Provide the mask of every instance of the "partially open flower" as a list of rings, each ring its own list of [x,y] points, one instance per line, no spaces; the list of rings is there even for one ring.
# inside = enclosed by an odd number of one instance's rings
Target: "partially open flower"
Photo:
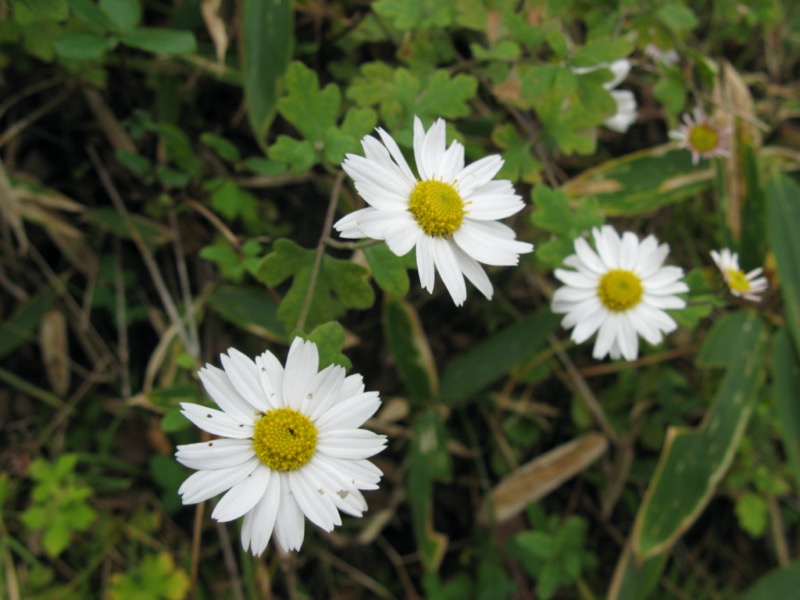
[[[701,107],[696,107],[693,112],[693,116],[688,114],[683,114],[683,123],[675,130],[669,132],[669,138],[680,141],[680,146],[691,151],[693,164],[697,164],[701,158],[707,158],[730,155],[729,144],[730,128],[720,128],[705,113]]]
[[[760,301],[762,293],[768,288],[768,279],[759,276],[763,273],[763,268],[757,268],[747,273],[743,272],[739,266],[738,255],[725,248],[718,252],[714,250],[710,252],[713,260],[721,272],[728,287],[733,295],[754,302]]]
[[[626,59],[620,59],[609,63],[603,63],[590,67],[577,67],[572,69],[575,74],[583,74],[606,68],[612,72],[613,78],[609,81],[603,84],[603,88],[610,93],[616,104],[616,113],[604,121],[603,125],[616,132],[625,133],[636,120],[637,116],[637,103],[632,91],[614,89],[626,79],[631,69],[631,62]]]

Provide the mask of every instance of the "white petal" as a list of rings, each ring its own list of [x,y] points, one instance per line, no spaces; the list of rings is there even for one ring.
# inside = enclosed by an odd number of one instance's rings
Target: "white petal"
[[[209,470],[225,468],[237,465],[247,461],[255,455],[251,439],[227,439],[223,438],[210,441],[177,446],[175,457],[183,465],[190,468],[200,470]]]
[[[413,173],[394,139],[384,130],[378,126],[377,131],[392,157],[404,175],[410,182],[414,183],[416,180]]]
[[[219,522],[228,522],[243,515],[252,509],[263,496],[273,472],[268,468],[263,466],[256,469],[241,481],[230,489],[220,500],[212,513],[211,517]]]
[[[527,243],[505,238],[499,238],[495,235],[496,227],[487,227],[487,223],[476,221],[465,220],[461,227],[453,234],[453,238],[460,248],[465,251],[468,255],[482,263],[500,266],[509,266],[519,264],[519,254],[532,251],[533,246]]]
[[[418,116],[415,116],[414,121],[413,148],[417,170],[421,179],[428,179],[422,163],[423,157],[423,148],[425,140],[425,131],[422,123]]]
[[[434,258],[433,249],[433,239],[429,236],[425,235],[419,238],[416,247],[416,253],[418,272],[421,286],[426,289],[429,293],[433,292],[435,280]]]
[[[398,218],[405,213],[398,211],[375,211],[360,217],[358,225],[360,230],[368,237],[378,240],[383,240],[388,229],[392,228],[398,224]]]
[[[225,372],[211,365],[207,365],[199,370],[198,375],[206,391],[220,408],[231,418],[240,423],[252,423],[257,411],[251,403],[246,401],[233,385]]]
[[[417,167],[420,172],[421,179],[435,179],[438,172],[438,168],[445,151],[446,135],[446,126],[443,119],[437,119],[429,129],[425,136],[422,148],[422,156],[416,156]]]
[[[338,430],[319,432],[317,440],[317,451],[332,457],[351,459],[362,459],[370,457],[383,450],[386,444],[386,437],[363,429],[354,429],[346,430]]]
[[[683,277],[683,271],[680,267],[672,266],[665,266],[649,276],[642,281],[644,289],[648,291],[656,292],[660,289],[676,282]]]
[[[180,487],[178,491],[184,505],[199,503],[209,499],[239,483],[257,468],[264,465],[254,456],[252,459],[244,463],[226,469],[204,470],[198,471],[189,476]]]
[[[350,397],[360,394],[365,390],[365,386],[363,382],[363,377],[359,374],[354,374],[345,378],[345,379],[339,394],[340,402]]]
[[[268,410],[269,406],[264,396],[260,380],[259,371],[253,360],[234,348],[228,350],[229,356],[221,354],[221,360],[230,381],[242,397],[258,411]]]
[[[329,495],[319,492],[319,487],[307,479],[306,469],[300,469],[289,474],[288,479],[293,496],[303,513],[310,521],[326,531],[331,531],[335,525],[341,525],[341,518],[332,499]]]
[[[377,489],[383,471],[366,459],[358,460],[341,459],[317,453],[312,459],[316,466],[338,481],[343,478],[345,487],[353,487],[366,490]]]
[[[638,355],[638,337],[626,313],[620,315],[618,320],[619,332],[617,337],[617,341],[622,355],[626,360],[631,361],[635,360]]]
[[[523,209],[525,205],[520,196],[515,194],[510,182],[503,180],[498,181],[491,181],[474,192],[468,197],[464,197],[468,218],[476,220],[494,220],[506,218],[515,214]]]
[[[387,187],[405,198],[413,188],[414,184],[407,179],[397,167],[390,167],[365,157],[349,154],[342,163],[343,169],[354,181],[357,188],[364,183],[370,184],[380,189]],[[364,200],[370,205],[380,209],[392,208],[391,204],[382,203],[388,196],[371,197],[364,195]]]
[[[442,157],[440,164],[437,170],[437,179],[447,183],[453,183],[457,175],[464,169],[464,148],[458,141],[453,141]]]
[[[599,257],[583,237],[574,239],[574,246],[578,257],[584,267],[595,274],[600,276],[604,275],[607,269],[602,262]]]
[[[265,550],[273,531],[281,499],[281,476],[271,476],[266,489],[259,501],[251,511],[245,515],[245,522],[242,533],[244,544],[245,528],[250,521],[249,534],[252,553],[256,557]]]
[[[421,237],[425,234],[411,214],[407,212],[393,213],[394,217],[394,221],[385,228],[384,232],[386,244],[393,253],[398,256],[403,256],[413,249]]]
[[[604,321],[599,330],[593,351],[593,358],[600,360],[608,353],[612,346],[616,341],[618,334],[619,328],[616,314],[610,314]]]
[[[637,104],[633,92],[626,90],[615,90],[610,93],[616,104],[616,113],[611,117],[604,121],[604,125],[608,128],[619,133],[625,133],[637,119]]]
[[[487,184],[497,173],[503,166],[503,159],[498,155],[490,155],[479,160],[469,165],[465,168],[457,175],[458,189],[463,198],[471,196],[474,191]]]
[[[434,262],[445,286],[453,299],[456,306],[461,306],[466,299],[466,287],[463,275],[453,252],[450,241],[442,238],[434,238],[432,243]]]
[[[616,231],[610,226],[604,226],[600,229],[593,229],[593,235],[595,240],[595,244],[600,258],[607,270],[610,270],[619,268],[619,254],[620,240]]]
[[[652,345],[657,345],[662,341],[663,337],[659,330],[653,322],[645,318],[646,310],[642,311],[642,304],[631,310],[626,313],[634,329]]]
[[[302,405],[307,386],[317,373],[319,356],[316,344],[304,341],[297,336],[292,343],[287,357],[283,385],[283,398],[286,406],[298,411]]]
[[[338,365],[330,365],[316,375],[303,401],[303,407],[300,411],[304,414],[308,415],[311,420],[316,422],[318,418],[322,415],[336,402],[345,378],[345,369]]]
[[[338,220],[333,226],[335,230],[339,232],[340,236],[345,238],[352,239],[367,237],[358,226],[359,219],[368,214],[377,210],[371,207],[352,212]]]
[[[255,363],[258,370],[259,377],[263,394],[270,408],[274,409],[283,407],[282,392],[284,371],[283,367],[276,357],[271,352],[267,351],[255,358]]]
[[[206,432],[225,437],[241,439],[252,437],[253,431],[253,427],[252,423],[241,423],[236,421],[224,412],[213,409],[196,404],[190,403],[181,403],[181,411],[183,415],[198,427]]]
[[[578,321],[572,332],[571,337],[578,344],[582,343],[594,334],[600,327],[607,316],[608,312],[601,307],[597,307],[595,311],[589,314]]]
[[[584,274],[573,271],[562,269],[556,269],[554,272],[554,276],[565,284],[574,288],[587,289],[596,289],[599,283],[599,278],[590,277]]]
[[[304,537],[304,519],[303,514],[291,492],[287,474],[280,473],[281,484],[280,489],[280,499],[278,505],[278,513],[275,521],[274,532],[276,540],[284,551],[300,550]]]
[[[622,236],[620,251],[620,268],[627,270],[632,271],[636,265],[638,257],[639,245],[638,237],[633,232],[624,232]]]
[[[377,392],[367,392],[343,401],[320,416],[314,423],[320,431],[326,430],[359,428],[363,423],[377,411],[380,406],[380,400]]]
[[[606,67],[613,73],[613,79],[609,82],[605,83],[604,86],[607,90],[613,89],[625,80],[631,69],[631,62],[626,59],[619,59],[612,62]]]
[[[460,269],[466,277],[487,299],[491,300],[493,295],[493,287],[487,275],[484,270],[476,260],[468,255],[462,250],[458,246],[454,246],[453,249]]]
[[[576,288],[565,286],[561,286],[553,293],[553,302],[560,305],[580,303],[591,298],[595,298],[597,294],[596,289],[592,288]]]

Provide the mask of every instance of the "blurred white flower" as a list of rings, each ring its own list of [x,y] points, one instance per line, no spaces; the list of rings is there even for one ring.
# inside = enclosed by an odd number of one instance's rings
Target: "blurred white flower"
[[[679,56],[675,49],[671,49],[663,50],[654,44],[648,44],[644,49],[644,53],[654,61],[666,67],[670,67],[679,63]]]
[[[669,138],[680,141],[680,146],[691,151],[693,164],[697,164],[701,158],[722,157],[730,156],[729,139],[731,128],[721,128],[715,125],[711,118],[707,116],[702,108],[698,106],[693,110],[693,115],[683,114],[683,123],[675,130],[669,132]]]
[[[597,337],[593,351],[593,358],[601,359],[608,354],[614,359],[622,357],[630,361],[638,357],[638,334],[654,346],[662,341],[663,335],[676,329],[677,324],[664,310],[685,308],[686,302],[675,294],[688,291],[688,286],[682,281],[683,269],[673,266],[661,266],[669,253],[668,244],[659,245],[654,235],[640,241],[634,233],[626,232],[620,237],[612,226],[592,229],[596,251],[582,238],[575,239],[574,244],[576,253],[567,257],[563,262],[576,270],[555,269],[555,276],[566,285],[557,289],[552,300],[552,312],[565,314],[561,324],[567,329],[574,328],[570,337],[577,343],[583,343],[597,331]]]
[[[768,281],[766,277],[759,277],[763,272],[763,268],[757,268],[745,274],[740,268],[738,255],[725,248],[718,252],[713,250],[709,253],[722,274],[728,287],[732,294],[750,301],[757,302],[761,300],[761,295],[768,287]]]
[[[208,365],[198,373],[202,383],[221,411],[190,403],[182,403],[182,413],[200,429],[221,437],[211,441],[178,446],[176,457],[181,464],[196,470],[178,489],[184,504],[193,504],[207,500],[228,489],[211,514],[216,521],[225,522],[244,516],[241,545],[257,556],[264,552],[272,533],[283,550],[300,550],[304,537],[304,516],[326,531],[341,523],[339,511],[359,517],[368,509],[360,490],[376,489],[382,472],[367,459],[385,448],[386,438],[359,427],[379,408],[378,392],[365,392],[361,375],[346,376],[343,367],[332,365],[318,372],[318,351],[315,344],[296,338],[290,347],[285,370],[273,353],[265,352],[254,361],[233,348],[220,356],[224,370]]]
[[[516,240],[514,230],[496,220],[512,216],[525,206],[509,180],[492,180],[504,163],[499,155],[489,156],[465,167],[463,146],[455,140],[446,148],[445,122],[438,118],[426,133],[419,118],[415,117],[413,149],[419,179],[414,175],[394,139],[381,128],[376,129],[381,139],[366,135],[361,142],[366,156],[347,154],[342,166],[369,207],[354,212],[340,219],[334,226],[344,238],[367,237],[384,241],[395,255],[402,256],[415,248],[420,284],[432,293],[437,270],[456,305],[462,305],[467,295],[464,275],[490,300],[493,294],[492,284],[479,263],[501,266],[517,265],[521,254],[533,251],[533,244]]]
[[[615,132],[624,133],[634,123],[637,117],[637,103],[632,91],[614,89],[626,79],[631,69],[631,62],[626,59],[621,59],[608,63],[603,63],[590,67],[573,68],[573,73],[582,74],[606,68],[612,71],[613,79],[603,84],[604,89],[608,90],[616,104],[617,109],[614,115],[604,121],[604,125]]]

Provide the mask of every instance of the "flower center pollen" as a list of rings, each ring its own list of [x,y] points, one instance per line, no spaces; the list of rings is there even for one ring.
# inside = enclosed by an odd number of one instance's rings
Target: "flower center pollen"
[[[253,447],[256,454],[263,464],[275,471],[290,471],[299,469],[309,462],[315,452],[317,443],[317,429],[307,416],[293,409],[287,408],[279,408],[267,412],[257,420],[254,426],[253,441]]]
[[[699,124],[691,127],[688,134],[688,141],[691,148],[702,154],[710,152],[717,148],[719,141],[719,135],[717,129],[711,125],[707,124]]]
[[[727,278],[729,287],[734,291],[742,293],[750,291],[750,283],[742,271],[730,268],[727,272],[728,277]]]
[[[631,271],[621,269],[615,269],[607,272],[601,279],[597,288],[598,295],[603,305],[612,311],[618,312],[630,310],[639,303],[643,295],[643,289],[640,278]]]
[[[425,233],[431,236],[447,236],[451,235],[460,228],[465,214],[465,204],[456,189],[451,185],[440,181],[426,180],[418,183],[413,190],[408,205],[409,210]]]

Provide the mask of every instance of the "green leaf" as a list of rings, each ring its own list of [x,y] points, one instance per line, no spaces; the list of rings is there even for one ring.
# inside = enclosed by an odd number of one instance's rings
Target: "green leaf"
[[[334,320],[349,308],[368,309],[374,302],[374,291],[368,280],[368,269],[352,262],[323,255],[306,317],[305,329],[309,330],[320,324]],[[274,244],[273,252],[263,259],[257,269],[257,277],[267,285],[275,286],[290,278],[292,282],[278,309],[277,315],[288,331],[294,329],[306,300],[315,255],[315,251],[302,248],[288,239],[280,239]]]
[[[781,288],[789,330],[793,338],[796,350],[800,355],[800,238],[797,234],[797,225],[800,221],[800,187],[791,179],[784,175],[779,175],[770,179],[767,189],[768,203],[768,224],[769,234],[781,283]]]
[[[768,506],[766,500],[759,495],[751,492],[746,492],[736,501],[735,510],[740,526],[752,537],[760,537],[766,529],[768,522]]]
[[[384,306],[382,322],[387,345],[394,359],[396,368],[404,383],[409,396],[420,404],[429,405],[438,395],[438,379],[436,365],[418,314],[410,304],[401,298],[387,297]]]
[[[752,313],[745,310],[725,315],[717,320],[708,334],[695,359],[696,366],[703,368],[727,368],[738,356],[741,349],[741,340],[748,332],[752,324]]]
[[[298,175],[307,172],[317,161],[317,151],[314,145],[311,141],[303,140],[297,140],[284,135],[279,135],[275,144],[269,147],[269,155],[271,159],[289,165],[292,174]]]
[[[800,361],[786,329],[782,328],[774,337],[772,345],[773,390],[775,394],[777,417],[783,445],[791,467],[795,482],[795,489],[800,491],[800,401]]]
[[[319,371],[331,364],[336,364],[342,366],[346,369],[351,368],[351,362],[342,352],[345,341],[345,334],[344,329],[338,322],[332,321],[318,326],[307,336],[301,336],[305,339],[314,342],[317,346],[319,354]]]
[[[648,214],[658,208],[688,199],[710,188],[713,177],[713,169],[704,164],[692,165],[690,153],[669,144],[636,152],[601,164],[587,170],[564,184],[562,188],[570,197],[579,198],[589,195],[596,197],[606,215],[613,216]]]
[[[441,378],[440,395],[442,400],[450,403],[472,396],[536,354],[560,319],[548,310],[541,310],[526,317],[476,345],[470,351],[454,360],[444,371]]]
[[[240,154],[236,145],[223,137],[210,132],[201,134],[200,139],[203,143],[213,149],[216,154],[221,158],[229,162],[238,162],[240,158]]]
[[[741,168],[746,192],[743,196],[744,203],[741,209],[741,236],[740,253],[741,265],[745,273],[764,264],[770,238],[767,231],[767,196],[763,185],[762,174],[763,169],[760,163],[757,147],[740,136],[738,153],[741,158]]]
[[[493,143],[503,149],[502,156],[504,160],[503,168],[497,173],[497,178],[515,181],[522,181],[526,183],[539,183],[541,179],[542,164],[533,156],[533,140],[520,137],[515,127],[510,124],[497,126],[492,132],[491,138]]]
[[[633,547],[637,558],[645,560],[665,551],[692,525],[711,498],[718,483],[727,470],[749,419],[757,396],[756,392],[763,379],[763,350],[765,334],[763,325],[756,314],[750,314],[738,342],[739,351],[732,357],[715,399],[702,424],[696,428],[673,427],[668,430],[665,444],[656,470],[636,518],[633,535]]]
[[[618,37],[620,38],[612,38],[596,39],[591,41],[577,51],[572,58],[572,65],[576,67],[591,67],[603,63],[608,63],[628,56],[633,50],[634,45],[632,41],[626,38]]]
[[[54,49],[57,55],[64,59],[77,60],[94,60],[102,58],[107,51],[113,49],[115,42],[111,39],[89,32],[75,32],[65,34],[57,39],[54,44]]]
[[[140,0],[100,0],[99,5],[119,31],[127,31],[136,27],[140,24],[142,17],[142,8]]]
[[[682,2],[673,2],[661,6],[656,12],[659,19],[676,34],[682,37],[687,32],[695,28],[699,22],[694,12],[690,9]]]
[[[253,193],[237,185],[232,179],[220,178],[207,182],[204,187],[210,192],[210,198],[213,208],[226,219],[231,220],[240,217],[246,222],[251,222],[258,218],[257,204],[258,200]]]
[[[70,9],[77,18],[94,28],[106,33],[114,29],[114,23],[102,9],[96,4],[88,0],[67,0]]]
[[[555,233],[572,241],[594,227],[602,225],[603,218],[596,202],[574,203],[575,207],[571,207],[570,198],[561,190],[554,190],[542,184],[533,188],[532,199],[535,209],[530,218],[532,223],[542,229]]]
[[[11,2],[15,15],[15,20],[21,24],[26,24],[33,23],[40,20],[51,21],[63,21],[68,17],[69,13],[68,5],[66,0],[17,0]],[[26,11],[29,15],[23,15]]]
[[[340,128],[333,126],[329,127],[323,139],[324,149],[324,157],[329,165],[338,166],[344,158],[345,154],[359,152],[361,149],[360,140],[375,128],[377,121],[377,114],[371,109],[363,109],[351,108],[347,112]]]
[[[541,531],[524,531],[515,536],[516,543],[525,550],[538,559],[548,559],[554,556],[555,552],[555,547],[553,543],[553,537],[548,533]]]
[[[768,600],[787,599],[796,596],[798,588],[800,588],[800,564],[796,561],[785,566],[774,569],[763,577],[743,594],[737,600]]]
[[[283,327],[277,316],[277,305],[269,294],[262,288],[251,286],[220,285],[212,292],[207,301],[210,308],[225,320],[242,329],[258,336],[274,342],[287,342]]]
[[[676,116],[684,107],[687,93],[687,89],[680,68],[676,66],[665,69],[661,78],[653,88],[653,93],[656,99],[663,104],[669,113]]]
[[[244,0],[240,22],[241,50],[241,68],[244,75],[244,91],[250,125],[259,144],[264,144],[267,132],[274,117],[277,104],[282,88],[282,81],[293,52],[294,36],[294,19],[293,2],[289,0],[264,1],[260,0]]]
[[[372,8],[376,14],[389,20],[398,31],[421,30],[432,28],[446,28],[454,23],[456,14],[456,4],[454,0],[441,0],[433,3],[428,0],[379,0],[372,3]]]
[[[197,48],[193,32],[159,28],[135,28],[123,32],[120,39],[125,45],[156,54],[186,54],[196,52]]]
[[[402,258],[397,256],[384,244],[364,248],[364,252],[376,283],[387,293],[400,297],[405,296],[408,292],[410,285],[408,274]]]
[[[647,600],[657,585],[662,571],[668,557],[668,553],[661,553],[644,561],[636,561],[630,548],[630,543],[627,543],[618,563],[607,596],[609,600]]]
[[[312,143],[322,142],[328,128],[336,124],[341,103],[341,96],[339,88],[336,84],[330,83],[320,90],[319,80],[317,74],[302,63],[295,61],[289,65],[285,79],[286,95],[278,101],[278,112],[299,131],[304,139]]]

